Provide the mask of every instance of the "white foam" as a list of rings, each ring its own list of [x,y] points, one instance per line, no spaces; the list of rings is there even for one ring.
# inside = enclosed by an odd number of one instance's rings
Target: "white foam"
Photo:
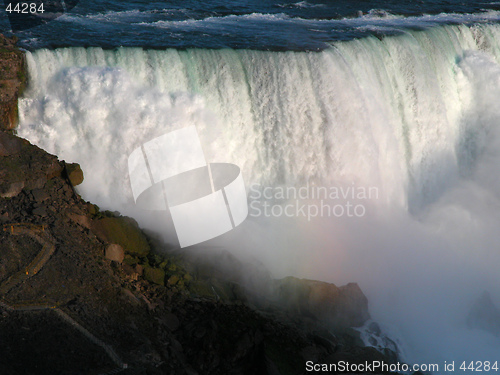
[[[477,23],[496,22],[500,20],[500,11],[490,11],[470,14],[466,13],[443,13],[435,15],[429,15],[406,17],[381,10],[373,10],[357,18],[327,19],[307,19],[299,17],[293,17],[284,13],[268,14],[256,13],[241,15],[232,15],[217,17],[212,16],[198,19],[188,19],[179,21],[169,20],[162,20],[151,22],[136,22],[140,25],[162,28],[184,29],[213,27],[224,25],[229,25],[240,27],[256,23],[265,23],[278,25],[288,24],[292,24],[322,27],[330,27],[335,30],[341,30],[345,28],[354,28],[379,27],[394,31],[395,30],[413,28],[430,28],[440,25],[464,23]]]
[[[298,1],[300,2],[292,3],[280,4],[276,5],[279,7],[286,8],[323,8],[327,6],[326,4],[313,4],[306,1]]]

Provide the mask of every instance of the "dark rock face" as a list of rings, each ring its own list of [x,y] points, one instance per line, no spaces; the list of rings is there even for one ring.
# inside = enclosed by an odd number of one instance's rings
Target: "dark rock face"
[[[74,367],[79,369],[82,373],[93,373],[94,368],[99,368],[112,370],[114,365],[100,348],[93,344],[75,330],[68,329],[62,321],[51,311],[41,311],[39,312],[6,312],[0,320],[0,332],[8,337],[9,352],[0,356],[0,365],[1,373],[6,375],[23,374],[37,374],[40,369],[52,368],[53,374],[65,374],[68,368]],[[58,342],[58,351],[54,351],[52,346],[46,343]],[[13,361],[11,357],[14,352],[23,360]],[[80,356],[81,352],[86,353],[88,357]],[[37,356],[33,358],[33,352],[39,352]]]
[[[339,287],[329,283],[318,281],[299,279],[292,277],[288,277],[284,279],[276,281],[276,298],[290,310],[306,316],[311,316],[334,327],[357,327],[361,326],[370,318],[368,310],[368,300],[357,284],[352,283]]]
[[[496,306],[494,304],[489,293],[485,291],[475,302],[472,307],[467,318],[467,324],[469,328],[480,329],[491,333],[497,336],[500,336],[500,309]]]
[[[18,108],[17,103],[18,97],[24,88],[26,83],[24,55],[20,51],[15,48],[16,38],[9,39],[0,34],[0,129],[12,129],[17,126],[18,116]]]

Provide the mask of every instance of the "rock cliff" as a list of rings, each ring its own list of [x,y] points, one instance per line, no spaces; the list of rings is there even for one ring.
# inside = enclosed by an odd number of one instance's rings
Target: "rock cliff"
[[[26,85],[25,66],[24,54],[15,47],[16,38],[9,39],[0,34],[0,129],[13,129],[17,124],[17,101],[18,97]]]

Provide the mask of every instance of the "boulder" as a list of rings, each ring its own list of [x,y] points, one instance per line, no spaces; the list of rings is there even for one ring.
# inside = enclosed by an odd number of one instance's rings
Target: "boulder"
[[[12,198],[16,196],[23,190],[24,186],[24,182],[12,182],[14,183],[1,184],[0,187],[0,197],[3,198]]]
[[[91,230],[102,240],[109,243],[119,244],[128,254],[144,257],[150,252],[150,247],[146,238],[134,220],[126,217],[107,217],[99,219],[92,220]]]
[[[312,317],[324,322],[334,327],[358,327],[363,325],[370,317],[368,310],[368,300],[356,283],[350,283],[344,286],[338,287],[333,284],[317,281],[288,277],[275,282],[275,299],[286,307],[290,311],[297,314]]]
[[[91,227],[91,223],[89,218],[85,215],[80,214],[76,213],[69,213],[68,216],[68,218],[77,224],[85,228],[90,229]]]
[[[145,279],[153,283],[160,285],[164,285],[165,274],[163,270],[159,268],[157,268],[145,267],[144,271],[144,275]]]
[[[124,251],[122,247],[120,245],[116,244],[110,244],[106,249],[105,253],[105,257],[111,261],[115,261],[121,264],[123,260],[125,255],[124,256]]]
[[[67,175],[69,180],[73,186],[76,186],[82,183],[84,179],[83,171],[81,169],[79,164],[75,163],[67,163],[66,165],[66,169]]]

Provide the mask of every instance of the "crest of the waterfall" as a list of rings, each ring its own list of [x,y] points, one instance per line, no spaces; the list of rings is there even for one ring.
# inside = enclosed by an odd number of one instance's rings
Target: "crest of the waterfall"
[[[38,51],[28,54],[31,87],[21,105],[21,132],[40,138],[41,145],[59,141],[36,135],[37,130],[56,131],[51,119],[61,124],[57,134],[72,133],[77,127],[94,149],[102,141],[90,140],[100,132],[105,140],[107,134],[122,140],[119,147],[126,148],[139,133],[174,129],[181,123],[188,124],[200,104],[206,112],[193,121],[209,146],[207,152],[217,160],[224,160],[225,155],[230,155],[230,161],[241,167],[248,184],[299,186],[312,181],[323,185],[352,184],[377,186],[381,193],[381,201],[407,208],[415,214],[438,199],[459,177],[464,160],[457,157],[463,133],[462,117],[469,93],[466,80],[456,62],[465,50],[489,47],[493,55],[498,27],[491,25],[483,29],[461,26],[445,27],[381,40],[371,38],[336,44],[322,53],[275,53],[241,50],[186,50],[145,51],[137,48],[121,48],[112,52],[96,48],[76,48]],[[213,116],[209,121],[199,120],[204,116]],[[58,111],[56,120],[50,111]],[[39,116],[30,109],[36,106]]]

